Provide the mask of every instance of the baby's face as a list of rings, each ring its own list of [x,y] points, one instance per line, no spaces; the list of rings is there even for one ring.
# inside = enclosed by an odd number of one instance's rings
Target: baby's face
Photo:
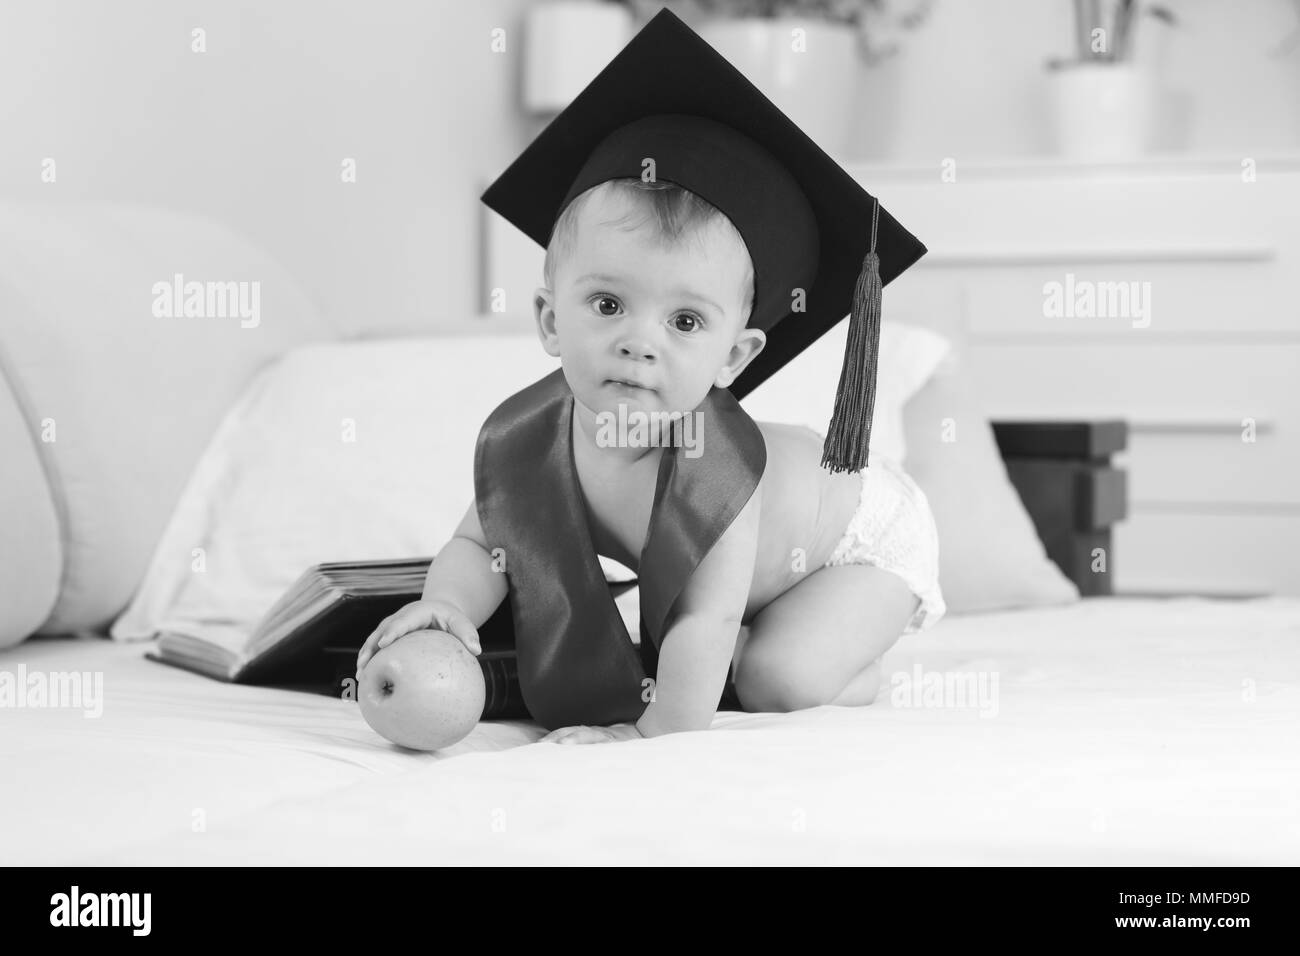
[[[634,231],[607,223],[630,212],[616,196],[603,202],[596,196],[580,211],[574,250],[557,265],[553,290],[539,289],[536,299],[539,326],[546,351],[561,358],[564,375],[577,400],[594,413],[616,413],[620,402],[632,410],[688,413],[698,407],[713,386],[726,387],[765,344],[763,331],[745,328],[745,282],[750,264],[744,242],[717,224],[668,248],[659,242],[649,222]],[[644,387],[618,384],[621,379]]]

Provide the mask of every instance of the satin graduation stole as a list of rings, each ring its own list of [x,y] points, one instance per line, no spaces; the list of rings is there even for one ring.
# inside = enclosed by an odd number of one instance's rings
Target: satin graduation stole
[[[650,698],[646,677],[656,677],[659,650],[670,611],[691,575],[747,503],[766,469],[766,445],[758,427],[727,389],[713,387],[697,411],[702,414],[701,454],[691,459],[680,442],[662,447],[651,517],[638,569],[641,609],[639,654],[606,583],[592,540],[573,453],[574,398],[560,368],[502,402],[481,427],[476,446],[474,471],[477,511],[490,551],[503,550],[520,688],[530,715],[548,729],[576,725],[605,725],[638,720]]]

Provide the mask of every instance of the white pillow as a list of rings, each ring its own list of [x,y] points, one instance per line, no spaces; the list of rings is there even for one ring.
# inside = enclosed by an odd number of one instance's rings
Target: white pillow
[[[1016,608],[1046,607],[1079,601],[1081,593],[1048,556],[1033,523],[1009,477],[967,361],[955,349],[905,407],[904,422],[910,444],[906,471],[925,493],[936,523],[939,541],[939,582],[950,615]]]
[[[921,326],[890,320],[881,323],[875,404],[869,453],[903,462],[907,454],[902,411],[907,401],[924,386],[951,351],[951,343],[945,336]],[[825,436],[832,416],[835,395],[843,363],[843,354],[848,332],[848,321],[842,321],[741,401],[746,410],[756,420],[805,425]]]
[[[142,585],[109,632],[116,639],[143,639],[163,629],[192,633],[209,623],[250,628],[308,566],[327,561],[432,556],[443,547],[473,499],[473,452],[480,425],[504,398],[555,369],[559,361],[545,353],[535,335],[473,335],[326,343],[295,349],[261,371],[225,418],[194,471],[154,555]],[[948,349],[943,337],[917,327],[886,323],[882,336],[873,449],[902,450],[902,403],[926,381]],[[825,377],[814,347],[746,399],[745,407],[754,418],[815,425],[835,393],[809,388],[808,376]],[[603,562],[611,579],[619,579],[617,562]]]

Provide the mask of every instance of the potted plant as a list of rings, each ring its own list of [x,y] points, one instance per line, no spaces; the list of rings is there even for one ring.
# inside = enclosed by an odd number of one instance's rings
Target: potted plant
[[[1157,66],[1168,31],[1177,21],[1166,7],[1129,0],[1117,0],[1111,19],[1102,15],[1099,0],[1073,0],[1074,56],[1048,61],[1048,105],[1055,146],[1060,155],[1079,160],[1107,160],[1131,158],[1145,153],[1151,146],[1157,118]]]
[[[876,65],[896,52],[900,33],[923,24],[934,0],[675,0],[625,0],[642,23],[667,6],[738,69],[830,155],[846,157],[852,138],[861,67]]]

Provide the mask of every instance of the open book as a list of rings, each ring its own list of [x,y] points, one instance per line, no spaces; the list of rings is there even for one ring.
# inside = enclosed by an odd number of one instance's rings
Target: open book
[[[324,563],[309,567],[252,628],[224,622],[206,622],[201,626],[163,627],[147,658],[228,682],[275,686],[343,697],[356,673],[356,656],[362,644],[384,618],[421,597],[431,558]],[[487,689],[483,719],[528,718],[518,684],[509,598],[478,630],[482,652],[478,657]],[[639,640],[639,608],[634,581],[609,584],[631,637]]]

